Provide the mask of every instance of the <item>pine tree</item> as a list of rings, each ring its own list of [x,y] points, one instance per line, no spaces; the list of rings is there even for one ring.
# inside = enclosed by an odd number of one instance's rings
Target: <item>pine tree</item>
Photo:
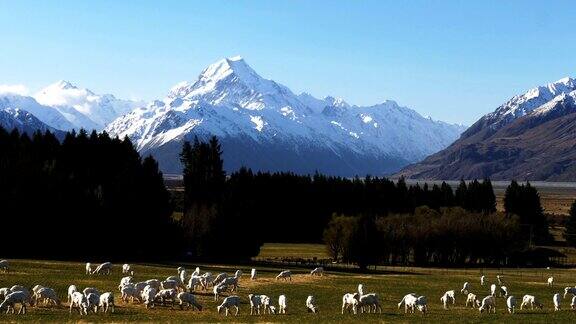
[[[569,216],[567,220],[565,225],[564,236],[566,240],[566,242],[572,246],[576,246],[576,199],[572,204],[570,209]]]

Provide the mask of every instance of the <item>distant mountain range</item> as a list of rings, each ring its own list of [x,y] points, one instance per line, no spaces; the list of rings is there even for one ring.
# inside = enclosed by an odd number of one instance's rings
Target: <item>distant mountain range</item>
[[[447,148],[426,158],[423,161],[407,167],[397,174],[411,178],[424,179],[468,179],[489,177],[496,180],[511,180],[575,181],[576,177],[576,81],[570,77],[546,85],[534,88],[523,94],[515,96],[499,107],[495,111],[484,116],[463,133],[459,139]]]

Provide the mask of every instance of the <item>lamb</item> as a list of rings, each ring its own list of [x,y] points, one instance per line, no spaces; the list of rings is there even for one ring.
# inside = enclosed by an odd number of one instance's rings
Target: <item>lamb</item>
[[[531,295],[524,295],[522,301],[522,303],[520,307],[521,310],[526,306],[530,305],[531,309],[534,309],[534,305],[535,305],[541,309],[543,308],[543,304],[539,302],[539,301],[535,296]]]
[[[260,312],[261,300],[261,296],[259,295],[249,294],[248,297],[250,304],[250,315],[254,315],[256,312],[259,316]]]
[[[469,291],[470,287],[470,284],[467,282],[466,281],[463,285],[463,288],[461,289],[461,293],[467,295]]]
[[[67,300],[69,303],[71,302],[73,293],[78,291],[76,286],[74,285],[70,285],[68,289],[68,293]]]
[[[132,273],[131,268],[132,267],[128,264],[123,264],[122,269],[122,273],[125,274],[130,274]]]
[[[406,295],[405,295],[402,300],[398,303],[398,310],[403,304],[405,309],[405,313],[408,313],[409,308],[412,314],[413,313],[415,308],[418,297],[415,293],[411,293]]]
[[[358,305],[360,306],[361,312],[364,312],[364,308],[367,307],[368,309],[368,313],[370,313],[372,309],[372,307],[375,314],[377,309],[381,314],[382,310],[379,301],[379,300],[378,296],[374,293],[370,293],[368,294],[362,295],[359,297],[359,301]],[[426,308],[425,303],[426,305],[426,301],[424,296],[424,308]]]
[[[186,305],[190,307],[194,307],[200,311],[202,311],[202,307],[196,300],[195,296],[192,294],[188,292],[181,292],[177,294],[177,299],[179,302],[180,308],[183,309],[183,306]]]
[[[88,287],[83,290],[83,294],[86,296],[91,293],[96,293],[94,294],[100,295],[100,293],[98,289],[92,287]]]
[[[6,313],[9,313],[11,309],[14,314],[16,304],[20,304],[21,306],[17,314],[26,314],[26,303],[30,303],[30,295],[23,291],[15,291],[8,294],[0,305],[0,311],[6,308],[7,309]]]
[[[317,304],[316,306],[316,301],[314,296],[311,295],[307,297],[306,302],[306,307],[308,312],[317,313],[318,311]]]
[[[559,311],[560,309],[560,305],[562,298],[562,296],[558,293],[557,293],[553,295],[553,299],[554,309],[555,311]]]
[[[310,275],[314,276],[315,275],[319,276],[323,276],[324,272],[324,268],[322,267],[318,267],[314,269],[310,272]]]
[[[100,304],[100,295],[99,295],[95,293],[89,293],[86,297],[88,304],[88,309],[92,310],[93,308],[94,313],[97,313],[99,302]]]
[[[221,305],[217,306],[217,310],[220,315],[222,309],[225,309],[225,316],[228,316],[229,310],[232,306],[236,308],[235,316],[237,316],[239,312],[240,300],[241,299],[237,296],[227,296],[223,301]]]
[[[159,290],[161,285],[160,281],[157,279],[152,279],[145,281],[147,285],[149,285],[153,288],[157,290]]]
[[[281,314],[286,314],[287,304],[287,299],[285,295],[280,295],[278,299],[278,307],[279,305],[278,313]]]
[[[220,284],[213,287],[214,299],[216,301],[218,301],[219,297],[221,293],[226,291],[229,288],[225,285]]]
[[[256,269],[254,268],[252,269],[251,270],[251,280],[256,280]]]
[[[86,263],[85,270],[86,268],[86,273],[87,275],[91,275],[92,273],[92,267],[91,263]]]
[[[568,294],[570,294],[575,295],[576,297],[576,287],[566,287],[564,290],[564,297],[565,299]]]
[[[572,310],[576,309],[576,296],[573,296],[571,302],[570,307],[571,305],[571,309],[574,309]]]
[[[115,307],[114,299],[114,295],[110,292],[105,292],[100,296],[99,301],[99,306],[104,313],[107,313],[110,307],[112,313],[114,313]]]
[[[1,260],[0,261],[0,269],[5,273],[9,271],[9,261],[4,259],[3,259]]]
[[[177,293],[178,293],[176,289],[162,289],[156,294],[155,299],[160,301],[164,305],[165,305],[167,300],[172,302],[173,307],[176,301]]]
[[[491,293],[490,294],[495,297],[496,295],[496,290],[497,286],[494,284],[492,284],[490,289]]]
[[[554,277],[552,276],[548,278],[547,281],[548,286],[553,286],[554,282]]]
[[[288,280],[291,281],[291,272],[290,270],[286,270],[281,272],[276,276],[276,280],[283,279],[286,281]]]
[[[480,282],[481,286],[484,286],[485,282],[485,277],[483,274],[480,278]]]
[[[467,308],[469,304],[470,304],[472,308],[479,307],[480,305],[480,301],[478,300],[476,295],[472,293],[469,293],[467,297],[466,303],[465,305]]]
[[[100,275],[104,274],[109,275],[110,275],[112,267],[112,265],[110,262],[106,262],[101,264],[94,270],[93,274],[94,273]]]
[[[506,286],[501,286],[500,289],[499,293],[501,297],[507,297],[508,295],[508,290]]]
[[[440,299],[443,305],[444,309],[448,309],[448,304],[450,303],[454,305],[455,303],[455,291],[453,290],[448,290],[450,291],[446,291],[444,295]]]
[[[71,301],[69,309],[70,314],[72,313],[72,309],[74,308],[78,308],[80,315],[87,315],[88,305],[88,301],[85,295],[79,292],[74,292],[72,295]]]
[[[52,302],[54,305],[59,306],[61,303],[56,293],[53,289],[44,287],[42,287],[35,292],[33,298],[35,304],[42,300],[46,303]]]
[[[148,285],[144,289],[141,294],[141,296],[147,309],[151,307],[154,307],[154,303],[157,292],[158,291],[154,288]]]
[[[508,311],[510,314],[515,313],[516,302],[516,298],[513,296],[509,296],[506,301],[506,306],[507,304]]]
[[[352,310],[353,314],[357,314],[357,309],[359,302],[359,298],[358,293],[347,293],[343,295],[342,300],[342,307],[341,311],[343,315],[346,309],[349,313]]]
[[[139,301],[141,301],[141,296],[138,291],[133,284],[130,284],[123,286],[120,291],[121,293],[121,298],[124,303],[128,303],[129,298],[133,303],[135,299]]]
[[[479,308],[479,312],[481,313],[485,310],[487,310],[488,314],[492,309],[493,313],[496,313],[495,298],[494,296],[490,295],[488,296],[487,296],[482,300],[481,305]]]

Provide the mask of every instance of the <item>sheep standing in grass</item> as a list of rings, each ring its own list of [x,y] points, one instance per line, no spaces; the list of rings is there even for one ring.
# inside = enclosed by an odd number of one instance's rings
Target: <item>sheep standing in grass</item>
[[[99,275],[107,274],[105,275],[110,275],[112,269],[112,265],[110,262],[106,262],[101,264],[92,272]]]
[[[517,302],[515,297],[513,296],[509,296],[506,301],[507,308],[509,313],[515,313],[515,309]]]
[[[281,272],[276,276],[276,280],[282,279],[286,281],[291,281],[291,271],[289,270],[285,270]]]
[[[490,292],[491,296],[496,297],[496,288],[497,288],[496,284],[492,284],[490,288]]]
[[[260,303],[262,308],[262,312],[265,316],[267,309],[269,314],[275,313],[275,309],[271,304],[271,300],[269,296],[265,295],[260,295],[261,302]]]
[[[506,298],[508,295],[508,290],[506,286],[501,286],[499,291],[500,297],[502,297]]]
[[[444,309],[448,309],[448,304],[450,303],[454,305],[455,303],[455,291],[453,290],[448,290],[450,291],[446,291],[444,295],[440,299],[443,305]]]
[[[142,290],[141,296],[144,301],[145,306],[147,309],[153,307],[154,307],[154,303],[156,294],[157,294],[157,290],[154,288],[150,286],[146,286],[143,291]]]
[[[261,298],[261,296],[259,295],[250,294],[249,293],[248,298],[250,305],[250,315],[260,314]]]
[[[88,287],[83,290],[83,294],[86,296],[91,293],[96,293],[94,294],[100,295],[100,293],[98,289],[93,287]]]
[[[490,295],[488,296],[487,296],[483,299],[479,308],[479,312],[481,313],[485,310],[489,313],[491,309],[493,313],[496,313],[495,298],[494,296]]]
[[[23,291],[15,291],[8,294],[0,305],[0,312],[7,308],[6,314],[11,310],[13,314],[15,311],[15,304],[21,304],[20,308],[17,314],[26,314],[27,309],[25,304],[30,303],[30,295]]]
[[[188,292],[181,292],[177,294],[177,299],[179,303],[180,308],[183,309],[184,306],[193,307],[197,309],[198,311],[202,311],[202,307],[196,300],[196,299],[194,295]]]
[[[43,287],[34,292],[33,299],[35,304],[40,303],[38,302],[43,301],[45,305],[51,302],[56,306],[59,306],[61,303],[56,293],[52,288]]]
[[[201,277],[200,282],[202,286],[203,290],[206,290],[211,283],[213,282],[214,278],[211,272],[205,272]]]
[[[129,276],[121,278],[120,284],[119,284],[118,288],[121,289],[121,287],[126,285],[130,283],[132,283],[133,278],[132,276]]]
[[[287,306],[287,299],[285,295],[280,295],[278,299],[278,307],[279,305],[278,313],[281,314],[286,314]]]
[[[67,300],[69,303],[71,302],[73,293],[78,291],[76,286],[74,285],[70,285],[68,288],[68,293]]]
[[[314,296],[311,295],[307,297],[306,302],[306,308],[308,312],[316,313],[318,312],[318,308],[316,304],[316,301]]]
[[[350,312],[352,310],[353,314],[357,314],[357,310],[359,302],[359,298],[358,293],[347,293],[343,295],[342,300],[342,306],[341,311],[343,315],[346,311]]]
[[[107,313],[110,308],[113,314],[114,313],[115,307],[114,299],[114,295],[110,292],[104,292],[99,298],[99,306],[104,313]]]
[[[570,305],[572,310],[576,309],[576,296],[573,296],[571,302],[571,304]]]
[[[85,268],[86,273],[87,275],[91,275],[92,273],[92,267],[91,263],[86,263]]]
[[[373,293],[368,293],[370,294],[365,294],[360,296],[358,306],[360,306],[360,309],[363,314],[364,311],[366,307],[367,309],[369,314],[373,311],[375,314],[378,309],[379,313],[383,312],[382,311],[377,294]]]
[[[418,297],[415,293],[411,293],[406,295],[402,298],[402,299],[398,304],[398,310],[403,304],[405,309],[405,313],[408,313],[409,308],[411,313],[413,313],[416,306],[416,302],[418,298]]]
[[[157,290],[159,290],[161,285],[161,282],[157,279],[152,279],[145,281],[147,285],[148,285]]]
[[[228,316],[229,310],[231,307],[235,307],[236,309],[235,315],[236,317],[239,313],[240,299],[238,296],[227,296],[223,301],[221,305],[217,306],[217,311],[220,315],[222,309],[225,309],[225,316]]]
[[[123,264],[122,269],[122,273],[125,274],[130,274],[131,272],[131,266],[128,264]]]
[[[554,282],[554,277],[552,276],[548,278],[547,281],[548,286],[553,286]]]
[[[177,296],[177,292],[178,293],[176,289],[162,289],[156,294],[155,299],[160,301],[164,306],[168,300],[169,301],[170,301],[173,307],[176,301]]]
[[[97,313],[98,307],[100,300],[100,295],[95,293],[89,293],[86,297],[86,298],[88,302],[88,309],[93,310],[94,313]]]
[[[6,296],[7,295],[11,292],[10,289],[11,288],[0,288],[0,299],[2,299],[3,300]]]
[[[222,285],[227,287],[231,289],[232,292],[237,291],[239,277],[235,276],[233,277],[228,277],[223,280],[219,285]]]
[[[553,295],[553,299],[554,309],[555,311],[559,311],[561,307],[561,302],[562,298],[561,294],[557,293]]]
[[[467,295],[470,289],[470,285],[469,282],[466,282],[463,284],[463,288],[461,289],[461,293]]]
[[[539,302],[539,301],[536,296],[530,295],[524,295],[522,301],[520,308],[521,310],[525,307],[529,305],[531,308],[533,310],[535,305],[541,309],[543,308],[543,304]]]
[[[251,270],[251,277],[250,275],[251,280],[256,280],[256,269],[254,268],[252,269]]]
[[[576,296],[576,287],[566,287],[564,290],[564,298],[566,298],[568,294],[572,294],[572,295]]]
[[[9,261],[4,259],[2,260],[0,260],[0,270],[2,270],[4,272],[8,272],[9,268]]]
[[[218,301],[220,294],[226,291],[229,288],[225,285],[220,284],[213,287],[214,300],[217,301]]]
[[[484,286],[485,282],[485,277],[483,274],[480,278],[480,282],[481,286]]]
[[[324,272],[324,268],[322,267],[318,267],[314,269],[309,273],[313,276],[315,275],[319,276],[323,276]]]
[[[87,315],[88,307],[88,301],[85,295],[79,292],[74,292],[72,295],[71,304],[70,302],[69,310],[70,314],[72,313],[72,309],[74,308],[78,308],[80,315]]]
[[[473,308],[481,306],[480,305],[480,301],[478,300],[476,295],[472,293],[469,293],[467,297],[466,303],[465,305],[467,308],[469,304],[472,308]]]
[[[213,286],[220,284],[224,279],[228,277],[229,276],[225,273],[220,273],[214,278],[213,283],[212,281]]]
[[[202,277],[198,276],[191,276],[188,283],[187,288],[191,291],[195,291],[197,287],[202,286],[203,288],[202,281]]]
[[[133,284],[127,284],[129,285],[122,286],[120,291],[121,293],[121,300],[125,303],[129,303],[129,299],[133,304],[134,300],[135,300],[141,301],[141,295],[138,291]]]

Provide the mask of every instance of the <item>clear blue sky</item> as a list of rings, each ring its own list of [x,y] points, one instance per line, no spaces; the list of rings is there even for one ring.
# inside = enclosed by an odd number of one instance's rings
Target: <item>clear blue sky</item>
[[[261,75],[284,84],[296,92],[306,91],[320,97],[327,95],[339,96],[351,103],[366,105],[391,99],[438,119],[469,124],[513,95],[537,85],[576,75],[576,4],[571,1],[345,1],[15,1],[0,0],[0,84],[24,84],[33,91],[62,78],[100,93],[107,92],[126,98],[154,99],[163,97],[171,85],[183,80],[194,80],[205,66],[223,57],[241,55]]]

